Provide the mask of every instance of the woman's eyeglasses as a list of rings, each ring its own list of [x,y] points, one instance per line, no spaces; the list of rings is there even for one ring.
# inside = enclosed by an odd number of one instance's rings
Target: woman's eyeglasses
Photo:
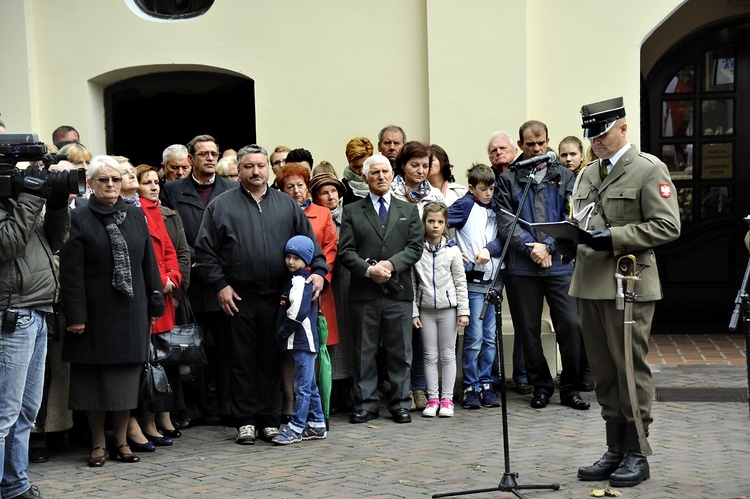
[[[111,181],[114,184],[120,183],[123,179],[120,177],[100,177],[95,180],[101,184],[107,184]]]

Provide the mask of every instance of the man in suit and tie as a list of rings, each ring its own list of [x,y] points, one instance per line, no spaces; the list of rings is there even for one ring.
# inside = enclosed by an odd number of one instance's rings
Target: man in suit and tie
[[[412,328],[410,319],[413,296],[410,269],[421,257],[423,233],[416,205],[395,199],[390,193],[393,171],[388,158],[379,154],[369,157],[364,163],[362,176],[369,188],[369,196],[345,206],[341,225],[339,256],[351,273],[349,297],[355,353],[354,393],[356,410],[350,416],[350,423],[363,423],[379,417],[379,398],[377,394],[377,375],[376,356],[381,340],[386,351],[388,376],[391,386],[387,407],[396,423],[411,423],[409,385],[412,356]]]
[[[191,261],[195,261],[194,245],[197,238],[206,206],[214,199],[228,190],[237,187],[238,183],[229,181],[216,174],[216,164],[220,156],[218,144],[211,135],[198,135],[187,144],[188,160],[192,167],[191,175],[164,183],[160,196],[164,205],[178,212],[183,223],[186,237],[190,250]],[[219,310],[215,292],[193,269],[190,276],[190,285],[188,295],[196,320],[207,334],[212,336],[216,345],[221,340],[216,336],[226,329],[226,315]],[[185,428],[197,423],[200,417],[216,412],[215,402],[207,400],[210,371],[211,367],[206,369],[199,367],[195,368],[198,379],[185,385],[185,409],[174,420],[175,427]],[[213,365],[218,364],[214,354],[209,348],[209,363]],[[217,389],[220,400],[222,387],[221,379],[217,379]]]

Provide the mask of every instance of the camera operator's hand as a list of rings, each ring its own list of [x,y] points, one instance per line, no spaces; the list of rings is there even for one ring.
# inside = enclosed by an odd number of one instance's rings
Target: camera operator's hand
[[[69,200],[69,195],[64,193],[60,194],[59,193],[55,194],[48,194],[46,204],[48,210],[58,210],[62,209],[67,208]]]
[[[586,244],[596,251],[613,251],[612,243],[612,239],[611,232],[609,228],[602,229],[596,230],[591,233],[592,237],[591,241]]]

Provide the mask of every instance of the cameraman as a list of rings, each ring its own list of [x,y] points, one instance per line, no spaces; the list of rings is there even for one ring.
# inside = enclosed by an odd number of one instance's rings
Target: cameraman
[[[41,404],[47,341],[47,327],[46,316],[51,313],[59,291],[58,279],[53,262],[53,253],[59,250],[66,240],[70,224],[70,217],[67,205],[67,194],[49,194],[46,198],[27,192],[21,187],[17,195],[0,199],[0,394],[0,473],[3,477],[0,489],[3,498],[42,498],[37,486],[31,486],[27,476],[29,435]]]

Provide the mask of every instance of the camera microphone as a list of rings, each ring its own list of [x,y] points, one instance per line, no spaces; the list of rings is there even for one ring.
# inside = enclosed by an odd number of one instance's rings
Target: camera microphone
[[[553,162],[558,158],[554,152],[550,151],[543,155],[537,156],[532,158],[517,162],[512,165],[518,168],[523,168],[532,165],[537,165],[546,162]]]

